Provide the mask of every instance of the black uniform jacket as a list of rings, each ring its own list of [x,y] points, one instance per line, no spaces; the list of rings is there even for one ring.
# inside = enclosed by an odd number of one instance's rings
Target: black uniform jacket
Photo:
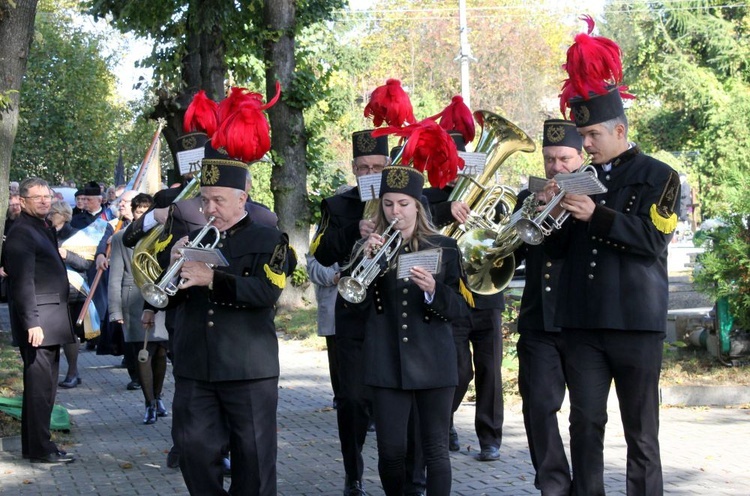
[[[459,292],[459,281],[461,276],[460,255],[455,239],[433,234],[420,246],[420,250],[441,247],[442,251],[440,272],[435,275],[436,287],[432,304],[425,303],[425,293],[409,279],[397,279],[395,268],[386,272],[375,280],[365,300],[360,306],[366,313],[364,352],[365,366],[365,384],[373,386],[411,390],[456,386],[458,381],[456,355],[452,331],[451,321],[468,316],[468,308],[464,299]],[[399,253],[407,253],[411,248],[402,245]],[[397,256],[391,261],[396,264]]]
[[[525,329],[553,332],[559,332],[561,328],[554,326],[555,303],[557,298],[559,278],[563,263],[562,259],[553,260],[545,252],[543,244],[537,245],[531,245],[523,243],[514,253],[517,266],[525,259],[525,281],[521,303],[517,320],[518,330],[522,333]],[[530,194],[529,190],[523,190],[518,195],[516,211],[522,206],[524,201]]]
[[[215,268],[212,291],[205,287],[193,287],[180,291],[170,299],[170,307],[177,305],[174,337],[174,375],[181,377],[208,382],[270,378],[279,375],[278,344],[274,322],[275,306],[286,280],[297,264],[292,251],[288,246],[288,237],[276,229],[262,226],[246,217],[224,233],[217,247],[229,262],[229,266]]]
[[[441,189],[432,187],[424,189],[423,194],[429,202],[432,219],[435,226],[439,230],[456,222],[452,215],[450,207],[451,203],[448,199],[453,189],[452,187],[448,187]],[[505,299],[502,291],[492,295],[481,295],[473,292],[473,308],[478,309],[505,309]],[[500,214],[501,208],[498,206],[495,211]]]
[[[72,343],[75,339],[71,324],[68,308],[69,285],[65,265],[59,254],[54,229],[45,225],[45,221],[22,212],[16,221],[8,235],[4,246],[9,284],[9,312],[14,341],[21,347],[28,346],[28,329],[39,326],[45,335],[41,346],[48,346]]]
[[[361,237],[359,230],[359,223],[363,216],[365,203],[360,200],[358,186],[342,193],[321,201],[321,221],[311,247],[311,254],[324,266],[330,266],[336,263],[343,267],[348,262],[355,244]]]
[[[560,231],[552,234],[545,242],[546,249],[553,258],[565,258],[561,275],[555,320],[556,325],[569,328],[665,331],[668,303],[668,282],[667,255],[674,228],[665,228],[664,218],[658,211],[668,214],[675,213],[676,201],[680,196],[678,174],[667,165],[642,153],[635,146],[615,159],[610,172],[604,172],[601,166],[596,166],[599,178],[608,188],[607,192],[593,197],[596,206],[590,222],[581,222],[570,218]]]

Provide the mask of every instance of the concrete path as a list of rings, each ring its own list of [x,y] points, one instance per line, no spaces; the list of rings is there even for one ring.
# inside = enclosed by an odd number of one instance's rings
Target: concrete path
[[[141,391],[126,391],[127,372],[119,367],[120,358],[82,351],[80,361],[83,383],[75,389],[59,391],[58,402],[70,410],[73,426],[71,437],[76,443],[64,447],[79,458],[71,465],[47,465],[31,464],[20,457],[20,450],[0,452],[0,493],[4,495],[120,495],[187,494],[180,472],[165,466],[166,454],[170,446],[171,415],[150,426],[142,425],[143,401]],[[314,350],[292,341],[281,341],[282,376],[280,382],[278,474],[280,495],[341,495],[344,477],[336,432],[335,412],[330,407],[331,399],[325,352]],[[661,437],[666,493],[674,495],[750,495],[750,474],[747,469],[750,441],[750,410],[735,408],[661,408]],[[479,446],[473,434],[474,405],[464,404],[455,417],[463,450],[451,454],[453,473],[453,495],[519,495],[538,494],[533,485],[533,471],[529,460],[519,404],[507,405],[501,461],[484,464],[473,459]],[[625,445],[615,402],[611,402],[605,457],[607,490],[609,495],[624,494]],[[374,439],[368,439],[365,451],[365,482],[369,495],[382,495],[376,470],[377,460]],[[563,432],[567,432],[567,406],[559,417]],[[169,400],[173,392],[173,383],[170,376],[164,396]]]

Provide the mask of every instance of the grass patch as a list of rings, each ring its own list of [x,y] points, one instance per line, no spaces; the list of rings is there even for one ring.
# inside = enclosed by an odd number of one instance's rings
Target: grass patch
[[[300,309],[296,309],[292,311],[282,311],[278,313],[275,319],[276,328],[278,333],[283,333],[283,339],[291,339],[300,341],[305,345],[320,350],[325,349],[325,338],[317,335],[317,308],[314,304]]]
[[[750,385],[750,367],[731,367],[723,365],[718,359],[710,355],[707,350],[678,343],[665,343],[660,384],[664,386],[707,386],[718,385],[745,386]]]
[[[22,361],[17,348],[12,346],[10,332],[0,332],[0,396],[10,398],[22,396],[23,390],[23,370]],[[0,437],[4,437],[20,435],[21,429],[21,421],[4,413],[0,412]]]

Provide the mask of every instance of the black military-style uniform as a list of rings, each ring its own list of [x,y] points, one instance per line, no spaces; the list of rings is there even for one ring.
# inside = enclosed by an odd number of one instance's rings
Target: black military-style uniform
[[[505,307],[503,292],[492,295],[479,295],[472,292],[474,304],[467,316],[453,321],[453,332],[457,355],[459,381],[456,390],[452,406],[454,412],[459,408],[471,381],[475,377],[476,396],[475,429],[481,448],[500,448],[502,440],[502,427],[504,419],[504,405],[502,391],[502,374],[500,366],[502,362],[502,313]],[[427,188],[422,192],[429,200],[435,226],[441,228],[449,225],[456,221],[451,215],[449,198],[452,188]],[[498,205],[498,214],[502,213]]]
[[[181,450],[180,467],[191,494],[222,494],[222,447],[229,445],[232,455],[232,494],[276,495],[276,415],[279,366],[277,337],[274,323],[275,307],[287,277],[297,265],[285,234],[253,222],[246,215],[241,221],[223,233],[217,247],[229,262],[229,266],[215,268],[211,291],[206,287],[193,287],[180,291],[170,301],[170,306],[177,306],[173,344],[175,356],[174,371],[176,382],[173,435]]]
[[[65,265],[59,254],[54,229],[48,226],[45,221],[30,215],[24,211],[18,217],[8,235],[4,245],[5,263],[9,284],[9,314],[14,343],[19,347],[23,365],[22,451],[23,457],[35,459],[57,453],[57,447],[50,437],[50,420],[56,396],[59,366],[60,346],[75,342],[68,307],[69,285]],[[44,336],[41,345],[34,348],[28,341],[28,329],[41,326]]]
[[[525,283],[517,323],[519,338],[517,344],[517,354],[519,362],[518,385],[523,402],[522,410],[531,459],[536,472],[535,485],[545,495],[569,495],[571,482],[570,469],[559,429],[557,414],[562,405],[566,390],[564,345],[560,328],[554,326],[554,314],[558,290],[558,283],[563,261],[551,259],[544,251],[543,245],[529,245],[524,243],[514,253],[517,265],[525,260]],[[516,208],[516,212],[530,194],[529,190],[524,190],[519,193]]]
[[[614,379],[628,448],[627,477],[627,494],[662,494],[663,488],[658,438],[659,376],[668,304],[667,250],[676,224],[676,206],[680,185],[678,174],[665,164],[641,153],[635,146],[613,160],[609,172],[601,165],[596,166],[598,177],[608,188],[607,192],[593,197],[596,206],[590,222],[567,221],[561,231],[550,236],[545,244],[548,253],[555,258],[564,258],[554,324],[562,327],[567,356],[566,369],[571,401],[571,453],[573,473],[573,494],[603,494],[603,438],[606,421],[606,405],[610,382]]]
[[[456,362],[447,358],[456,356],[451,321],[467,316],[468,308],[459,291],[461,275],[461,257],[455,240],[434,234],[419,244],[420,250],[438,248],[442,250],[440,271],[434,275],[436,286],[432,301],[427,304],[425,294],[410,278],[397,279],[395,269],[387,271],[374,281],[362,306],[366,316],[364,351],[364,382],[373,388],[375,422],[378,435],[379,473],[386,494],[406,494],[413,472],[408,469],[409,413],[416,415],[427,472],[426,488],[428,494],[450,494],[451,474],[446,433],[450,425],[451,404],[458,379]],[[405,242],[398,254],[409,253],[412,249]]]

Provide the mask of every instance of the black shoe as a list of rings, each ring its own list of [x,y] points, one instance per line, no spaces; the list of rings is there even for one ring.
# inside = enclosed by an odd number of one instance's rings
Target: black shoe
[[[223,457],[222,461],[223,469],[223,476],[226,477],[231,477],[231,462],[229,457]]]
[[[81,384],[81,380],[79,376],[74,376],[76,377],[68,378],[66,376],[65,380],[61,381],[58,385],[59,387],[66,388],[74,388]]]
[[[157,416],[161,417],[165,417],[168,416],[168,411],[165,406],[162,400],[160,398],[156,400],[156,410]]]
[[[477,458],[480,461],[495,461],[500,459],[500,454],[498,448],[492,446],[488,447],[482,448]]]
[[[178,468],[179,466],[180,455],[174,446],[172,446],[167,456],[167,467],[172,468]]]
[[[126,385],[127,390],[140,390],[142,386],[138,380],[132,380]]]
[[[31,457],[30,460],[31,463],[44,463],[48,464],[65,463],[71,463],[75,461],[75,458],[63,451],[58,450],[43,457]]]
[[[460,450],[460,446],[457,432],[455,427],[451,427],[449,433],[449,450],[454,452]]]
[[[345,486],[344,492],[344,496],[366,496],[366,493],[363,488],[361,480],[357,480],[351,481],[347,480]]]
[[[156,401],[146,405],[146,409],[143,420],[143,424],[150,425],[156,423],[158,416],[157,418]]]

